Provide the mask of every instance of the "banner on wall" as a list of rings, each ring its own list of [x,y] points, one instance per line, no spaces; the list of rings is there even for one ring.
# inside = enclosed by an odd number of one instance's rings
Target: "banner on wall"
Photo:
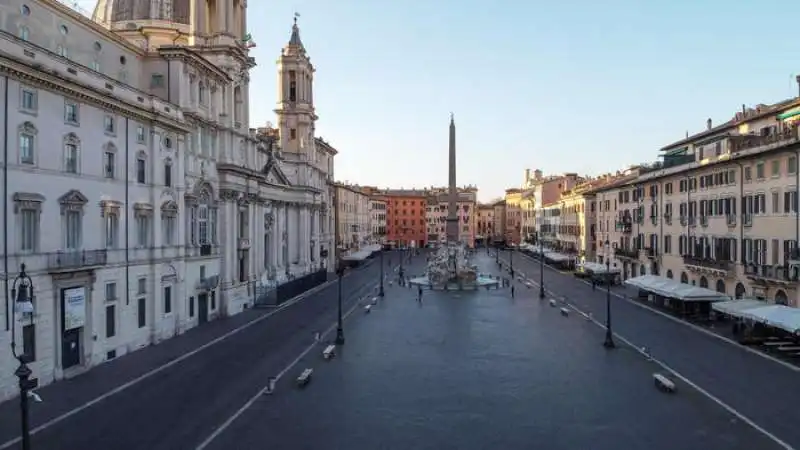
[[[86,291],[85,287],[77,287],[64,290],[64,331],[70,330],[83,327],[86,321]]]

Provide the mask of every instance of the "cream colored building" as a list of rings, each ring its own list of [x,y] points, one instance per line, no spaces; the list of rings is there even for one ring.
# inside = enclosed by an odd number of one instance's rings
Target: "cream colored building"
[[[336,183],[335,188],[337,246],[340,250],[349,251],[358,251],[364,245],[372,242],[371,201],[370,196],[364,192],[360,187]]]
[[[474,246],[475,242],[477,207],[477,190],[468,187],[459,189],[457,204],[457,216],[459,220],[459,240],[470,247]],[[446,220],[448,213],[449,194],[438,191],[428,196],[426,210],[426,223],[429,243],[444,243],[446,239]]]
[[[476,240],[481,240],[484,244],[487,242],[491,242],[495,232],[494,229],[494,205],[478,204],[476,207],[476,221],[475,219],[476,227]]]
[[[378,196],[372,196],[370,199],[370,205],[371,239],[374,243],[384,244],[386,243],[387,223],[387,211],[388,203],[386,199]]]
[[[705,131],[663,148],[663,162],[650,167],[644,167],[620,184],[600,189],[596,193],[599,210],[597,224],[600,239],[609,241],[612,247],[613,259],[627,277],[644,274],[657,274],[738,297],[756,297],[794,306],[798,305],[798,238],[800,234],[797,195],[800,178],[798,171],[798,129],[795,122],[800,115],[800,98],[778,104],[745,109],[720,126],[713,127],[709,119]]]
[[[507,244],[520,244],[522,221],[522,211],[521,206],[523,202],[522,190],[515,188],[505,190],[504,202],[505,200],[505,222],[504,237]]]
[[[577,186],[573,189],[562,194],[559,204],[559,224],[556,230],[556,238],[561,249],[575,256],[581,261],[594,261],[595,245],[594,236],[595,222],[594,218],[595,202],[595,197],[590,191],[593,183],[588,182]]]

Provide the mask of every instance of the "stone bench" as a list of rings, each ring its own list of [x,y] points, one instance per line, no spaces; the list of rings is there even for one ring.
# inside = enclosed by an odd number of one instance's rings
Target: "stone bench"
[[[305,387],[310,381],[313,373],[313,369],[309,368],[307,368],[299,375],[297,379],[297,383],[298,387]]]
[[[676,389],[675,383],[671,380],[665,376],[657,373],[653,375],[654,382],[656,387],[663,392],[674,393]]]
[[[326,360],[331,358],[336,355],[335,354],[335,345],[328,345],[322,352],[323,356]]]

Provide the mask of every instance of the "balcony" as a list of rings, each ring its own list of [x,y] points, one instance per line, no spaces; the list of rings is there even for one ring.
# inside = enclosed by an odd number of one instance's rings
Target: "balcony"
[[[798,275],[795,267],[779,265],[763,265],[751,263],[744,264],[744,272],[747,277],[756,282],[761,284],[792,285],[798,281]]]
[[[789,128],[777,133],[765,136],[757,135],[730,136],[729,141],[729,148],[731,153],[735,153],[752,149],[757,149],[761,147],[771,146],[775,148],[791,144],[797,142],[798,138],[798,128]]]
[[[648,248],[645,248],[647,258],[650,259],[654,259],[658,257],[658,250],[654,248],[650,247],[646,247]]]
[[[638,259],[639,255],[639,249],[614,248],[614,254],[616,258]]]
[[[106,249],[99,249],[97,250],[85,250],[58,252],[48,255],[48,261],[47,268],[52,272],[72,271],[93,268],[105,265],[108,259],[108,254]]]
[[[683,259],[684,265],[691,266],[719,271],[728,272],[732,268],[733,264],[731,261],[727,261],[701,257],[690,255],[683,255]]]
[[[615,223],[616,230],[626,234],[630,234],[632,231],[632,224],[629,219],[628,221],[619,221]]]

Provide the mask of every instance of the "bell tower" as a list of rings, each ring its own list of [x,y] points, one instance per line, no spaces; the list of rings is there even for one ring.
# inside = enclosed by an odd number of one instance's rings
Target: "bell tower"
[[[274,111],[277,116],[281,148],[282,152],[304,153],[307,148],[313,147],[314,131],[314,124],[317,119],[313,103],[313,75],[315,70],[300,38],[300,34],[296,14],[289,41],[283,48],[277,62],[278,70],[278,94],[277,106]]]

